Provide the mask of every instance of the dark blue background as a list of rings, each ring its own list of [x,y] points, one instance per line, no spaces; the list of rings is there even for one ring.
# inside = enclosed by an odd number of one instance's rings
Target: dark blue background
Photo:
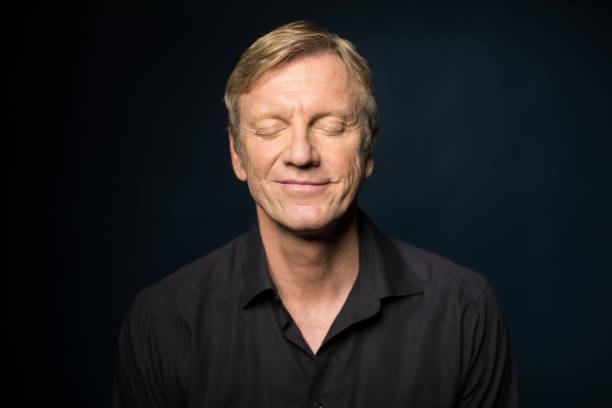
[[[610,406],[611,346],[610,246],[612,94],[609,14],[605,6],[528,3],[424,2],[359,4],[353,2],[274,5],[226,1],[215,6],[152,2],[135,3],[94,1],[35,8],[19,33],[23,42],[15,60],[24,80],[16,98],[40,112],[22,123],[35,140],[32,194],[40,276],[40,360],[46,400],[64,406],[102,407],[109,405],[118,330],[135,292],[247,230],[254,219],[254,208],[246,187],[233,178],[225,133],[226,114],[222,99],[225,81],[242,51],[258,36],[283,23],[302,18],[311,19],[354,42],[373,68],[380,112],[381,133],[375,149],[375,172],[360,195],[360,204],[375,222],[391,235],[440,254],[477,271],[489,278],[505,310],[518,364],[522,406]]]

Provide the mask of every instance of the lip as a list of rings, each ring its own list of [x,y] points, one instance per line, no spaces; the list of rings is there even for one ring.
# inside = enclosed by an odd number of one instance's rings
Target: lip
[[[327,182],[310,181],[298,180],[282,180],[277,182],[283,189],[290,192],[303,193],[313,193],[318,192],[324,189],[329,183]]]

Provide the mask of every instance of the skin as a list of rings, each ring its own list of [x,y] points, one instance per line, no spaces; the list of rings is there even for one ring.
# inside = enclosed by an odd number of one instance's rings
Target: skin
[[[239,179],[246,182],[256,205],[258,220],[272,279],[286,308],[292,316],[310,347],[316,353],[334,319],[344,303],[356,278],[358,270],[358,241],[356,225],[356,198],[364,179],[373,173],[373,159],[363,150],[363,132],[357,86],[339,56],[326,53],[299,57],[265,72],[256,82],[251,90],[240,97],[240,150],[236,149],[235,136],[230,132],[230,148],[234,172]]]
[[[259,216],[268,218],[281,226],[302,234],[315,234],[323,230],[344,214],[355,200],[363,180],[373,173],[373,159],[367,159],[362,148],[362,130],[358,115],[358,90],[340,58],[330,53],[298,58],[264,73],[249,92],[240,97],[242,151],[240,155],[233,147],[233,137],[230,137],[233,167],[238,178],[246,182],[256,203]]]

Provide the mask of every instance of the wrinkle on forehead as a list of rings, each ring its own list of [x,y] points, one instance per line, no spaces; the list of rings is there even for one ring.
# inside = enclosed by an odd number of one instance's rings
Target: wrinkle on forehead
[[[321,80],[330,77],[338,80],[338,82],[344,82],[344,85],[348,85],[353,82],[353,78],[348,73],[347,67],[340,57],[332,53],[327,52],[301,56],[280,64],[270,69],[262,74],[246,94],[250,93],[260,87],[273,80],[280,82],[284,82],[289,78],[302,78],[305,80]],[[325,67],[332,69],[323,69],[323,64],[317,64],[322,69],[316,70],[309,69],[305,70],[306,63],[321,61],[324,59],[328,61],[333,61],[333,65],[325,64]],[[311,68],[313,64],[308,64]],[[282,72],[282,75],[277,75]]]
[[[240,110],[243,114],[247,113],[245,109],[247,104],[249,109],[248,114],[250,121],[265,117],[281,117],[286,120],[291,120],[296,113],[308,116],[319,116],[327,114],[345,117],[355,115],[359,105],[359,88],[354,79],[349,75],[344,63],[338,56],[328,53],[300,57],[273,68],[263,74],[256,82],[250,91],[240,97]],[[327,60],[323,64],[322,57]],[[317,65],[322,69],[316,69]]]

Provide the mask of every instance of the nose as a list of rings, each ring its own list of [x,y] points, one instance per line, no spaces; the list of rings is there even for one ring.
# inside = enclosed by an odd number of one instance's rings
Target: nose
[[[286,165],[291,165],[302,168],[316,166],[320,165],[320,155],[312,139],[313,135],[310,135],[307,127],[303,126],[300,127],[296,126],[293,130],[284,153],[284,161]]]

